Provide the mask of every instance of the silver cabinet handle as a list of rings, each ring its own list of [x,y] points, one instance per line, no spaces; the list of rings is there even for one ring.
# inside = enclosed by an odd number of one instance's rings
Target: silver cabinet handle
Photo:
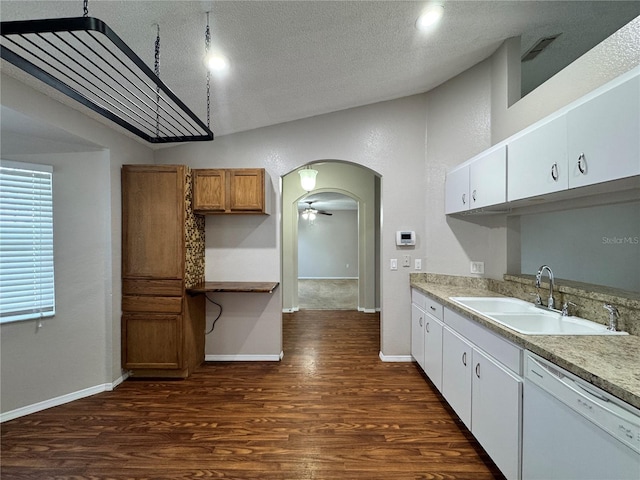
[[[586,174],[586,161],[585,154],[581,153],[578,158],[578,163],[577,165],[579,170],[582,175]]]
[[[436,311],[436,307],[432,306],[430,306],[430,308],[432,311]]]
[[[476,190],[474,189],[472,193],[472,198],[475,203],[476,200]]]
[[[554,181],[558,181],[559,176],[558,173],[558,167],[557,163],[554,163],[551,168],[551,174],[552,178]]]
[[[480,364],[478,363],[475,368],[475,373],[478,379],[479,377],[480,379]]]
[[[465,205],[466,205],[466,194],[463,193],[462,196],[462,204]]]
[[[419,326],[422,327],[423,325],[423,319],[421,316],[419,319]]]
[[[429,333],[429,322],[427,322],[426,325],[426,332]]]
[[[466,356],[467,356],[466,352],[463,352],[462,358],[462,362],[464,366],[467,366]]]

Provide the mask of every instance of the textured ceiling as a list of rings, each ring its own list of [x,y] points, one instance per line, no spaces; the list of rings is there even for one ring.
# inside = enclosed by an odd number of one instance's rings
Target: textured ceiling
[[[564,52],[573,50],[576,58],[582,45],[599,41],[640,13],[640,2],[599,1],[445,1],[445,17],[435,31],[424,35],[414,28],[415,20],[428,2],[394,1],[121,1],[89,0],[89,15],[103,20],[152,68],[156,25],[160,25],[161,46],[160,77],[201,119],[206,120],[206,75],[202,61],[207,10],[211,12],[212,48],[222,50],[231,60],[231,70],[225,77],[212,79],[212,129],[217,136],[280,123],[428,91],[486,58],[507,38],[521,35],[523,52],[544,35],[562,33],[546,55],[566,56]],[[4,1],[0,2],[1,21],[24,19],[82,16],[82,1]],[[596,41],[594,33],[602,28],[606,33]]]

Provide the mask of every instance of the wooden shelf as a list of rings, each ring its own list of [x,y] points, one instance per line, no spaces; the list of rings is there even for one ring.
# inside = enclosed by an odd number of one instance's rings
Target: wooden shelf
[[[187,292],[191,294],[199,294],[213,292],[240,293],[267,293],[271,294],[278,286],[280,282],[204,282],[187,289]]]

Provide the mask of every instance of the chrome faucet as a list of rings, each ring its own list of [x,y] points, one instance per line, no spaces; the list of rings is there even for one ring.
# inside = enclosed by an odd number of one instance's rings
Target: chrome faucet
[[[619,313],[618,309],[614,306],[608,303],[603,306],[609,313],[609,326],[606,328],[611,331],[617,331],[618,323]]]
[[[546,265],[542,265],[539,269],[536,275],[536,279],[535,284],[536,288],[540,288],[541,284],[541,277],[544,271],[546,270],[548,274],[549,280],[549,294],[547,306],[548,309],[553,309],[554,307],[553,289],[554,285],[554,276],[552,271],[550,267]]]

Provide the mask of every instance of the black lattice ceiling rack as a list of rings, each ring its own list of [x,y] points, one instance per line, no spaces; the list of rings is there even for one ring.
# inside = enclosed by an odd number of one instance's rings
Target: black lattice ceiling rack
[[[106,118],[151,143],[163,143],[213,140],[213,133],[103,21],[91,17],[1,22],[2,43],[0,47],[1,58],[7,61]]]

